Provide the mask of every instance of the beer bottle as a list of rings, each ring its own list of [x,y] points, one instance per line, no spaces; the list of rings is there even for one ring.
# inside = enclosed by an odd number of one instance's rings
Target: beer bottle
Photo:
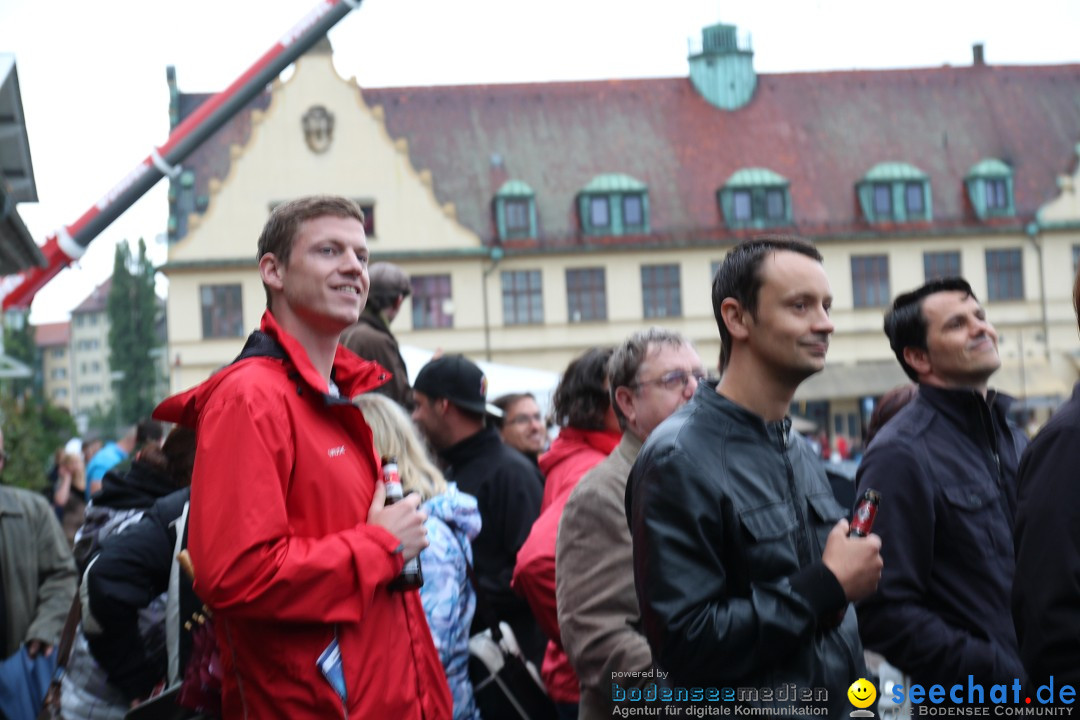
[[[868,488],[863,494],[856,507],[849,528],[849,536],[865,537],[870,534],[880,502],[880,492]]]
[[[389,590],[400,591],[418,589],[424,584],[419,556],[406,561],[399,576],[392,581],[389,586]],[[395,457],[383,458],[383,480],[385,487],[387,505],[391,505],[403,499],[404,495],[397,463]]]

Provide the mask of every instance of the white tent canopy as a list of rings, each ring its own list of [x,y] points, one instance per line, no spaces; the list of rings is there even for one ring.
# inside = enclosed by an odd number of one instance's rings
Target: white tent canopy
[[[551,403],[551,397],[559,381],[559,375],[553,372],[511,365],[481,361],[470,358],[482,369],[488,381],[488,402],[506,393],[532,393],[535,397],[545,417]],[[434,352],[414,346],[401,345],[399,349],[407,367],[410,384],[414,382],[419,370],[433,357]]]

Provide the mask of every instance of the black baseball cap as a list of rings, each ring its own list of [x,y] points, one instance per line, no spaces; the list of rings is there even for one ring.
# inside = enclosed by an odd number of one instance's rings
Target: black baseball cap
[[[486,402],[487,386],[487,379],[478,366],[460,354],[452,354],[433,359],[420,370],[413,385],[413,389],[433,398],[445,398],[455,405],[472,412],[502,417],[502,411]]]

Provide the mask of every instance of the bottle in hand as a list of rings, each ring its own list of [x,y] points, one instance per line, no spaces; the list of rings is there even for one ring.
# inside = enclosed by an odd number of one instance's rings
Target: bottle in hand
[[[868,488],[863,494],[856,507],[849,528],[848,536],[866,537],[870,534],[880,503],[880,492]]]
[[[423,577],[419,555],[405,562],[402,570],[398,577],[393,580],[389,586],[390,590],[400,591],[418,589],[423,585]],[[383,479],[386,495],[386,504],[391,505],[403,499],[404,495],[396,458],[383,458]]]

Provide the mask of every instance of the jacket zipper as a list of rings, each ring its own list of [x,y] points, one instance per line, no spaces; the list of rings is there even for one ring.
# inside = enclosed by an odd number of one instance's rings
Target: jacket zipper
[[[787,436],[784,431],[784,422],[776,424],[776,431],[781,453],[784,460],[791,500],[799,525],[802,542],[796,542],[800,563],[800,567],[807,567],[811,562],[809,555],[811,546],[810,532],[801,503],[798,498],[793,468],[789,458]]]

